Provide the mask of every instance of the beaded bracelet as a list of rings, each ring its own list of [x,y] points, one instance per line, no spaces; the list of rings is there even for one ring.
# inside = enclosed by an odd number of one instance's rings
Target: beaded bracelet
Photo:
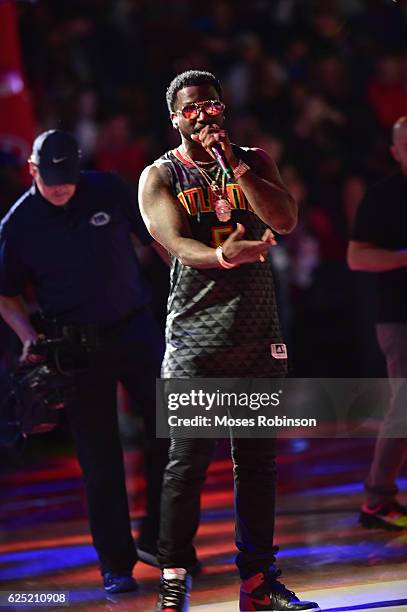
[[[236,180],[242,176],[244,174],[250,169],[250,166],[249,166],[241,160],[240,159],[238,164],[233,170],[234,175]]]

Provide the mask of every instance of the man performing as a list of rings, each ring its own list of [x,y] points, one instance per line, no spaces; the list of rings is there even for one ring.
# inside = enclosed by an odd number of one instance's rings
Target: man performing
[[[360,523],[366,527],[380,527],[391,530],[407,529],[407,509],[399,504],[396,498],[398,491],[396,479],[407,457],[406,413],[399,381],[395,379],[407,379],[407,155],[407,116],[400,118],[393,127],[392,155],[400,166],[400,170],[370,189],[360,204],[348,251],[348,262],[351,269],[378,273],[377,299],[378,303],[376,332],[380,348],[386,359],[388,375],[391,380],[391,401],[376,443],[374,455],[369,474],[365,482],[366,498],[360,514]],[[395,432],[404,432],[404,438],[396,437]]]
[[[160,331],[148,307],[149,295],[141,276],[131,237],[134,232],[144,244],[152,242],[123,182],[111,173],[79,172],[79,153],[76,141],[66,132],[51,129],[35,139],[29,165],[34,184],[17,202],[2,221],[0,237],[0,313],[23,343],[23,360],[37,359],[39,332],[49,339],[66,338],[73,345],[85,350],[88,363],[86,369],[75,377],[75,398],[67,410],[85,483],[92,536],[99,558],[105,589],[111,594],[138,588],[131,572],[138,557],[131,531],[122,452],[119,436],[116,405],[117,381],[122,382],[142,416],[147,440],[145,458],[147,489],[147,515],[141,525],[139,547],[144,552],[154,552],[158,538],[159,508],[163,470],[168,460],[168,444],[155,438],[155,378],[159,373],[164,347]],[[42,314],[39,326],[33,326],[21,295],[28,280],[33,284]]]
[[[225,130],[221,86],[213,74],[201,71],[188,71],[177,76],[167,89],[167,101],[173,127],[179,131],[182,143],[176,150],[169,151],[143,172],[140,182],[140,203],[143,217],[150,232],[172,255],[171,277],[166,336],[166,350],[162,370],[163,378],[218,377],[268,377],[284,375],[286,368],[286,351],[281,339],[270,265],[266,259],[269,246],[275,244],[269,225],[282,234],[289,233],[296,225],[296,204],[284,185],[274,163],[264,152],[257,149],[244,149],[231,144]],[[240,610],[319,610],[317,603],[302,602],[277,579],[280,573],[274,565],[277,548],[273,545],[276,471],[273,439],[236,439],[232,440],[235,486],[237,564],[241,577]],[[189,585],[189,568],[197,562],[193,541],[200,519],[200,493],[216,442],[212,439],[173,439],[163,485],[159,556],[162,573],[157,610],[182,612],[187,609]],[[220,147],[236,178],[228,183],[213,156],[212,147]]]

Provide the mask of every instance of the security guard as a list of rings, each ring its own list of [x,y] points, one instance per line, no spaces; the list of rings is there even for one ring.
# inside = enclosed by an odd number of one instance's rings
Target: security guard
[[[86,349],[89,367],[76,378],[76,399],[67,410],[85,483],[93,542],[99,557],[105,588],[109,593],[136,590],[137,585],[131,574],[138,555],[131,533],[122,454],[117,421],[116,394],[117,381],[122,382],[142,415],[146,434],[147,513],[141,527],[139,550],[154,553],[158,532],[162,472],[167,460],[167,441],[155,439],[155,379],[159,374],[163,351],[163,339],[149,308],[149,293],[142,279],[132,240],[132,232],[145,244],[152,242],[123,183],[114,174],[98,172],[80,172],[78,145],[74,138],[64,131],[50,130],[36,137],[29,163],[34,185],[15,203],[0,225],[0,313],[22,342],[24,359],[35,359],[35,344],[41,331],[46,337],[64,337]],[[28,280],[34,285],[42,316],[40,329],[32,324],[21,292]]]

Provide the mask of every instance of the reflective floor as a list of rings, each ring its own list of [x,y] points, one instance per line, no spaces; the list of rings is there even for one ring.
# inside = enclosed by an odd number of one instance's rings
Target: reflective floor
[[[279,486],[276,542],[281,548],[278,558],[279,567],[283,570],[283,582],[302,596],[318,601],[323,610],[336,611],[366,610],[407,611],[407,531],[392,533],[358,527],[357,517],[363,494],[362,483],[371,457],[372,443],[368,440],[282,440],[279,447]],[[0,518],[0,593],[22,591],[69,591],[70,608],[89,611],[142,612],[154,609],[159,571],[140,563],[135,567],[135,575],[140,585],[140,593],[106,597],[101,585],[94,552],[88,532],[83,491],[78,467],[72,453],[37,453],[28,466],[4,471],[0,476],[1,497]],[[231,466],[226,445],[221,445],[216,459],[211,466],[203,496],[203,517],[197,540],[199,556],[204,564],[204,573],[195,580],[190,607],[197,612],[236,612],[239,583],[234,566],[232,490]],[[143,511],[143,481],[137,474],[140,470],[140,453],[126,452],[128,487],[135,537],[139,518]],[[407,502],[407,471],[399,479],[401,501]],[[12,606],[0,607],[0,611],[20,609]],[[61,609],[50,606],[48,610]]]

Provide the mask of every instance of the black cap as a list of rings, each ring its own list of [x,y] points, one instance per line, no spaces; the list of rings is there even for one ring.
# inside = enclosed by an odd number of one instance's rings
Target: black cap
[[[68,133],[61,130],[49,130],[41,134],[35,139],[31,156],[30,161],[38,167],[39,173],[42,179],[46,185],[71,184],[75,184],[78,182],[80,169],[79,158],[80,158],[78,145],[74,137]]]

